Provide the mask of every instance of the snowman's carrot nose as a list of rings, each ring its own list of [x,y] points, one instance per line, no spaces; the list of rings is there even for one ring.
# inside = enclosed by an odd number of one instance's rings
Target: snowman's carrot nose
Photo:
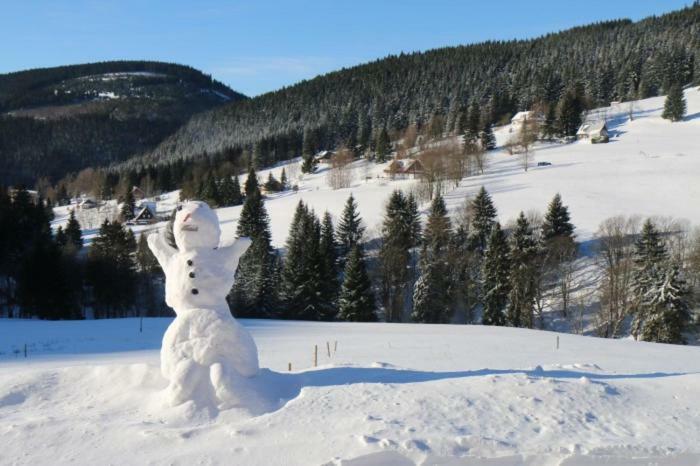
[[[190,218],[191,217],[191,213],[188,213],[183,220],[183,223],[187,222]]]

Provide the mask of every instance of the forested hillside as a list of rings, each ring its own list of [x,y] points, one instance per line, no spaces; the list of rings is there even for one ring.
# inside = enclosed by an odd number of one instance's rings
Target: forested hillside
[[[0,184],[33,183],[38,177],[47,176],[54,179],[89,166],[104,166],[150,150],[184,123],[193,114],[245,97],[197,70],[190,67],[166,63],[137,61],[118,61],[30,70],[0,75]]]
[[[238,102],[198,115],[160,145],[145,159],[135,159],[130,165],[174,160],[251,149],[262,166],[298,154],[305,133],[309,149],[329,148],[342,143],[368,145],[382,128],[401,130],[414,122],[419,126],[437,122],[448,132],[454,128],[462,110],[474,100],[479,101],[487,117],[493,122],[538,103],[551,107],[560,102],[567,92],[575,92],[589,107],[606,104],[613,100],[629,100],[662,94],[670,84],[686,84],[700,77],[700,5],[696,2],[693,7],[636,22],[620,20],[580,27],[530,40],[491,42],[388,57],[374,62],[335,72],[242,102]]]

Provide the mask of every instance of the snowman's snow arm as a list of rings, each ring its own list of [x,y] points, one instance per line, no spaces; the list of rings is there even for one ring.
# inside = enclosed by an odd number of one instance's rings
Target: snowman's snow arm
[[[177,250],[168,243],[165,238],[165,230],[160,231],[152,234],[147,237],[147,242],[151,251],[152,251],[159,263],[162,269],[165,270],[169,260],[173,255],[177,253]]]
[[[230,246],[219,248],[219,253],[223,256],[223,260],[231,269],[235,270],[237,267],[241,256],[245,253],[252,243],[251,239],[247,237],[240,237],[233,242]]]

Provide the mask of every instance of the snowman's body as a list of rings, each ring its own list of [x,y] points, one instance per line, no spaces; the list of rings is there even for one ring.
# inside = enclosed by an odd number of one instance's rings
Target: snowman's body
[[[177,211],[173,225],[173,234],[177,248],[167,243],[164,232],[149,236],[148,243],[164,271],[166,278],[166,303],[175,310],[177,316],[165,333],[161,353],[161,371],[170,382],[168,389],[171,404],[176,405],[187,401],[213,397],[219,407],[232,407],[240,404],[245,388],[243,379],[256,375],[259,371],[257,349],[251,336],[231,315],[225,298],[234,283],[234,276],[240,257],[250,245],[249,238],[239,238],[231,246],[219,247],[220,228],[216,215],[204,202],[189,202]]]

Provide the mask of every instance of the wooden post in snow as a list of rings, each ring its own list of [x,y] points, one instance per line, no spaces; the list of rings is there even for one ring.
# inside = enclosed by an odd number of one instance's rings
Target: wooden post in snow
[[[326,344],[327,348],[327,353],[329,359],[331,357],[330,344],[327,340]]]
[[[290,361],[288,364],[288,371],[291,372],[292,370],[292,364]]]
[[[314,345],[314,367],[317,367],[318,363],[318,345]]]
[[[556,349],[558,350],[560,346],[559,334],[558,336],[557,334],[556,339]]]

